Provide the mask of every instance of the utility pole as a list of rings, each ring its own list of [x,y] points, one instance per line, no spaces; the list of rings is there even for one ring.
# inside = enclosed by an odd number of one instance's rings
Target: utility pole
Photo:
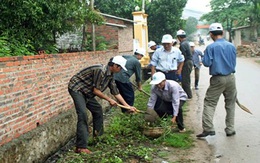
[[[145,12],[145,0],[142,0],[142,12],[146,13]]]
[[[95,32],[95,24],[92,24],[92,47],[93,51],[96,51],[96,45]],[[90,0],[91,9],[94,10],[94,0]]]

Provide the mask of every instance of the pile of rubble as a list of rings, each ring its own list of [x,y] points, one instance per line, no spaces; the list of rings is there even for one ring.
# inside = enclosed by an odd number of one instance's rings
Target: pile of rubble
[[[249,45],[241,45],[237,46],[237,55],[240,56],[251,57],[260,56],[260,47],[257,46],[257,44],[253,44]]]
[[[248,57],[251,56],[252,56],[250,45],[240,45],[238,46],[237,47],[237,54],[239,57],[244,56]]]

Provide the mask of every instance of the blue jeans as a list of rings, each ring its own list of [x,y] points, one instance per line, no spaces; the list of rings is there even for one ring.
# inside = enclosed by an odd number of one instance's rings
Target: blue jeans
[[[84,95],[82,93],[73,91],[69,89],[68,91],[73,99],[77,115],[78,120],[77,122],[76,141],[76,147],[81,148],[87,148],[87,144],[89,135],[88,128],[88,122],[87,109],[91,112],[93,119],[93,136],[99,136],[103,134],[103,112],[102,107],[93,96],[93,98],[88,98]]]

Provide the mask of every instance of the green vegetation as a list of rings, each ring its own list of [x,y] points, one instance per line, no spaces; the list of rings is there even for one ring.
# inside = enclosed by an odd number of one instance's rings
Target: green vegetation
[[[141,10],[142,0],[134,0],[128,1],[130,0],[97,0],[93,3],[95,3],[95,7],[103,13],[104,13],[120,17],[125,18],[132,20],[133,19],[132,12],[134,12],[136,6],[140,6],[139,7]],[[148,2],[147,0],[146,4]]]
[[[217,22],[222,23],[223,26],[225,30],[229,31],[230,35],[229,36],[229,41],[231,41],[231,36],[232,28],[236,27],[245,26],[250,26],[254,28],[253,32],[251,33],[255,32],[252,34],[251,41],[256,41],[257,37],[258,35],[259,37],[260,16],[260,1],[258,0],[211,0],[210,4],[211,6],[212,11],[204,15],[199,19],[203,20],[207,20],[210,23]]]
[[[254,61],[257,63],[260,64],[260,60],[259,59]]]
[[[174,37],[176,36],[176,32],[180,29],[185,29],[185,24],[186,24],[185,20],[181,19],[183,10],[187,2],[187,0],[180,0],[176,1],[172,0],[155,0],[157,1],[152,1],[146,5],[147,7],[146,13],[149,15],[148,18],[148,24],[149,40],[153,40],[158,43],[160,43],[161,39],[164,34],[170,34]]]
[[[82,27],[82,25],[89,23],[93,23],[99,25],[103,23],[104,21],[103,17],[96,11],[92,9],[85,1],[71,0],[56,1],[50,0],[17,0],[15,1],[5,0],[0,3],[1,18],[0,16],[0,56],[8,56],[29,55],[36,54],[39,49],[44,49],[46,53],[55,53],[59,51],[56,47],[56,38],[61,35],[67,32],[71,32]],[[86,40],[82,40],[82,45],[85,45]]]
[[[77,154],[73,152],[73,149],[65,155],[66,156],[57,161],[60,163],[73,163],[88,162],[111,163],[143,162],[152,163],[154,158],[164,158],[168,156],[173,154],[169,152],[164,152],[163,149],[166,146],[176,148],[183,150],[187,149],[193,146],[193,141],[194,141],[191,137],[191,132],[189,131],[185,133],[172,132],[171,124],[170,119],[165,118],[160,121],[160,124],[165,130],[164,134],[160,137],[156,139],[152,139],[147,137],[143,135],[142,131],[143,127],[148,123],[144,121],[144,114],[139,113],[135,114],[123,114],[119,108],[115,108],[110,111],[112,113],[106,117],[105,134],[97,138],[92,138],[90,139],[88,148],[94,153],[89,155],[83,154]],[[141,92],[136,92],[136,96],[135,107],[141,110],[146,110],[148,96]],[[150,85],[146,83],[143,85],[143,89],[147,92],[151,91],[150,90]]]
[[[161,39],[164,34],[170,34],[175,37],[176,31],[180,29],[184,29],[185,24],[185,20],[181,20],[183,10],[188,0],[180,0],[176,1],[170,0],[153,0],[151,1],[145,0],[145,4],[144,8],[145,12],[148,16],[148,26],[149,40],[153,40],[158,43],[160,43]],[[135,10],[136,6],[140,9],[137,11],[142,11],[142,0],[127,1],[119,0],[100,0],[95,2],[95,7],[101,11],[101,12],[113,15],[120,17],[127,18],[132,20],[133,18],[132,14]]]

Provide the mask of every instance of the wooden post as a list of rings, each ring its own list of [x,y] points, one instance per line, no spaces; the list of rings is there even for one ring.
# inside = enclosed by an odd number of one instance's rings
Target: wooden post
[[[92,24],[92,47],[93,51],[96,51],[96,41],[95,36],[96,38],[95,33],[95,24]],[[93,9],[94,11],[94,0],[91,0],[90,3],[92,11]]]

